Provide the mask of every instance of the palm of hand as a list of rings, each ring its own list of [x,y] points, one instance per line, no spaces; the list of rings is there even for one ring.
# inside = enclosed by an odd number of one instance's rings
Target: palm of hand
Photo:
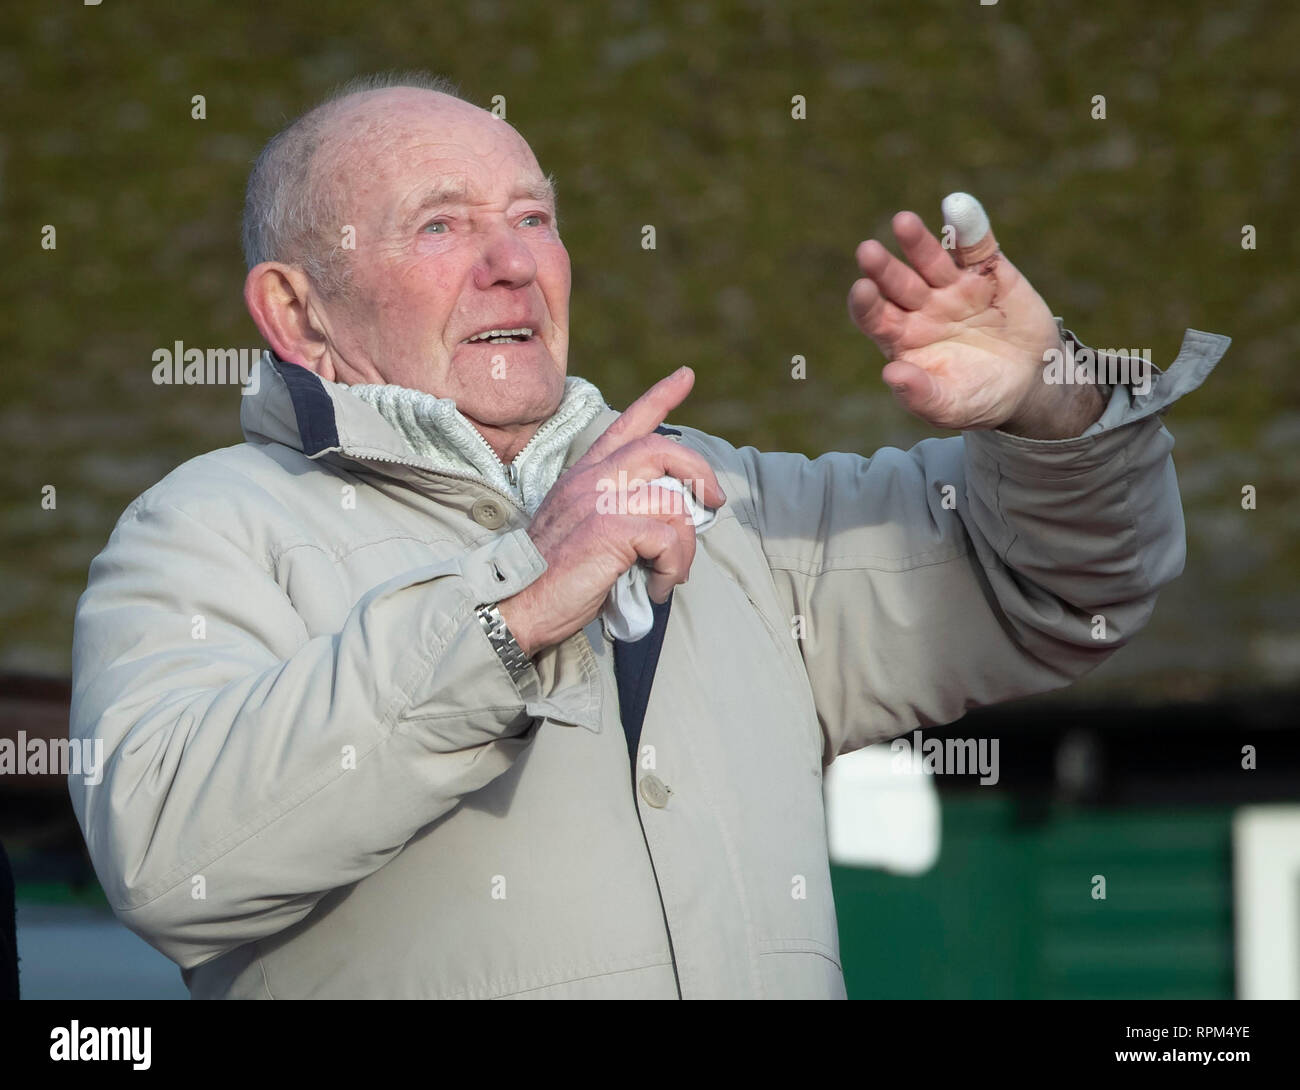
[[[911,268],[873,240],[860,245],[857,256],[865,278],[855,283],[849,297],[850,311],[858,327],[876,342],[889,361],[881,374],[907,409],[933,425],[953,429],[998,427],[1016,414],[1041,384],[1045,351],[1060,345],[1057,325],[1047,305],[1015,266],[998,252],[969,270],[960,268],[914,214],[900,212],[893,225]]]

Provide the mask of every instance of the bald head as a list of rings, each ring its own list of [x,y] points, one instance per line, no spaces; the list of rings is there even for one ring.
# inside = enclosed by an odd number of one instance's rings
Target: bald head
[[[349,211],[357,180],[375,160],[400,152],[403,137],[409,137],[412,119],[439,116],[462,121],[474,120],[501,126],[504,122],[462,98],[454,82],[419,72],[359,78],[342,85],[325,100],[295,120],[269,141],[256,161],[248,182],[242,229],[244,255],[248,269],[268,260],[300,265],[326,297],[341,293],[349,278],[347,228],[357,220]]]

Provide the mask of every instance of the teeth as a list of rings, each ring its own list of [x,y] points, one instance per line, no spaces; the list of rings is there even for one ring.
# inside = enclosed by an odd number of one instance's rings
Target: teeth
[[[467,343],[486,341],[490,343],[505,343],[518,336],[528,337],[532,335],[533,331],[529,326],[512,329],[498,329],[486,330],[467,339]]]

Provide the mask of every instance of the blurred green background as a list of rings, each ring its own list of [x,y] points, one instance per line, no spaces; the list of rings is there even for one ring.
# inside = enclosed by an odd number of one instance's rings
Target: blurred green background
[[[698,370],[697,390],[675,419],[757,447],[817,452],[909,445],[928,431],[899,410],[878,377],[883,360],[845,316],[856,242],[887,233],[893,212],[912,207],[937,226],[941,196],[961,188],[983,199],[1005,250],[1086,343],[1152,347],[1156,364],[1168,365],[1187,325],[1229,334],[1236,342],[1208,384],[1169,413],[1188,518],[1188,573],[1166,593],[1146,633],[1074,691],[1119,690],[1149,701],[1196,698],[1243,685],[1282,685],[1300,676],[1300,517],[1295,489],[1300,432],[1295,228],[1300,22],[1292,3],[858,2],[816,6],[733,0],[702,3],[393,4],[41,3],[19,0],[0,14],[2,318],[0,669],[66,674],[74,606],[89,564],[127,502],[189,456],[240,440],[235,389],[153,386],[151,351],[172,344],[249,347],[261,342],[242,305],[238,223],[246,171],[266,138],[339,81],[371,71],[415,66],[450,76],[480,105],[505,95],[509,118],[559,180],[561,228],[574,262],[572,371],[594,380],[616,406],[683,362]],[[658,249],[640,249],[641,225],[657,226]],[[1258,510],[1241,510],[1242,485],[1257,486]],[[807,357],[807,380],[790,379],[792,355]],[[42,225],[56,225],[57,250],[40,248]],[[806,96],[807,120],[791,119],[791,96]],[[1090,117],[1092,95],[1106,95],[1107,119]],[[193,95],[206,96],[206,120],[191,119]],[[57,487],[56,510],[40,507],[45,484]],[[1257,249],[1242,250],[1244,224],[1256,227]]]

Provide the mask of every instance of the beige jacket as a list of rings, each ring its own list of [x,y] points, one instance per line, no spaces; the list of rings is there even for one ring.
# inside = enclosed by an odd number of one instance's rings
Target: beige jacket
[[[376,410],[298,367],[263,360],[259,393],[243,400],[244,443],[190,460],[129,506],[93,567],[76,615],[71,736],[103,738],[107,769],[98,787],[70,778],[73,802],[104,890],[122,921],[179,964],[194,997],[843,997],[822,798],[822,768],[838,754],[960,716],[970,707],[1060,687],[1085,674],[1136,633],[1184,562],[1184,530],[1168,435],[1156,414],[1205,378],[1228,339],[1188,330],[1179,356],[1144,398],[1118,387],[1103,418],[1080,438],[1046,443],[986,431],[863,455],[760,453],[686,427],[680,439],[710,459],[730,500],[700,544],[688,583],[677,588],[633,770],[620,724],[610,645],[598,621],[536,658],[536,669],[516,688],[474,617],[475,605],[512,596],[545,570],[518,505],[487,485],[421,466]],[[617,415],[605,410],[572,443],[570,465]]]

